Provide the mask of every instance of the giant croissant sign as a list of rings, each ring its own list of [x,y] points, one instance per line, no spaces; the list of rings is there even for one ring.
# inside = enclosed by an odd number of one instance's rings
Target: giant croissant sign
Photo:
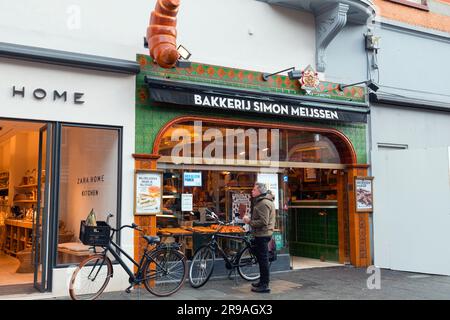
[[[150,54],[154,61],[160,66],[164,68],[172,68],[175,66],[179,56],[176,46],[177,29],[176,31],[177,20],[176,15],[177,15],[180,2],[179,0],[158,0],[156,4],[155,9],[151,14],[150,20],[150,24],[147,29],[147,37]]]

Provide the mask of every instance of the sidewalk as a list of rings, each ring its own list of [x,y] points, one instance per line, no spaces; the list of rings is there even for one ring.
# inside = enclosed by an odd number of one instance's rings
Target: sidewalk
[[[250,291],[250,283],[239,277],[235,280],[223,279],[211,279],[203,288],[193,289],[188,283],[176,294],[167,298],[158,298],[153,296],[144,289],[137,289],[128,294],[121,292],[104,293],[100,299],[121,300],[143,300],[166,299],[193,300],[211,300],[236,299],[240,300],[271,299],[275,300],[280,299],[292,300],[296,299],[348,299],[352,300],[363,299],[400,299],[404,300],[417,299],[450,299],[450,277],[403,272],[381,269],[381,288],[369,290],[367,286],[367,281],[371,274],[367,274],[365,268],[355,268],[350,266],[321,268],[291,271],[273,274],[271,284],[272,294],[257,294]]]

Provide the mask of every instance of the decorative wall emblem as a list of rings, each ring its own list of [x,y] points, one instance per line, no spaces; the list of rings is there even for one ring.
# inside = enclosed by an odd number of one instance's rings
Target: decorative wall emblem
[[[300,79],[301,88],[305,90],[308,94],[312,92],[310,91],[316,90],[320,83],[318,76],[318,73],[310,66],[312,65],[308,65],[302,72],[302,76]]]

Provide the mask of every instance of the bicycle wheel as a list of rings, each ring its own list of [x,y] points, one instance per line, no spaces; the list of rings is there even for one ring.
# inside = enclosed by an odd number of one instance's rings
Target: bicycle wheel
[[[248,281],[254,281],[259,279],[260,277],[259,264],[258,264],[256,256],[251,252],[251,248],[247,245],[240,253],[238,260],[238,272],[242,278]]]
[[[189,280],[192,287],[197,288],[203,286],[209,279],[213,272],[214,266],[214,262],[215,258],[213,249],[208,246],[204,246],[199,248],[196,252],[193,257],[190,265],[189,276]]]
[[[72,276],[69,287],[69,294],[73,300],[94,300],[104,291],[113,273],[112,263],[109,258],[102,255],[94,255],[83,260],[75,270]]]
[[[163,297],[171,295],[178,291],[183,285],[187,275],[187,271],[186,258],[184,254],[177,250],[162,248],[151,253],[151,257],[153,260],[149,259],[144,266],[144,271],[145,279],[144,284],[147,290],[156,296]]]

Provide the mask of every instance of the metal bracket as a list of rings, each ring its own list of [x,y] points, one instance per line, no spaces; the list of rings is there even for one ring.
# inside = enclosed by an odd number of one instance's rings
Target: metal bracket
[[[347,21],[347,14],[349,10],[349,5],[342,3],[336,3],[322,8],[316,12],[316,70],[319,72],[324,72],[326,68],[326,49],[331,42],[344,27]]]

